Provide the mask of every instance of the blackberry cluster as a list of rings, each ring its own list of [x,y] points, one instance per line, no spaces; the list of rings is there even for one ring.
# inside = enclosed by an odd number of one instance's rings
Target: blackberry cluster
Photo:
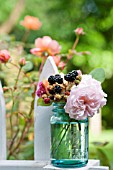
[[[63,82],[63,78],[60,78],[62,77],[58,74],[54,75],[56,76],[51,76],[48,78],[48,82],[52,85],[56,83],[57,81],[58,84],[62,84]]]
[[[78,72],[76,70],[72,70],[74,71],[70,72],[64,76],[64,79],[69,82],[73,82],[76,78],[78,76]]]

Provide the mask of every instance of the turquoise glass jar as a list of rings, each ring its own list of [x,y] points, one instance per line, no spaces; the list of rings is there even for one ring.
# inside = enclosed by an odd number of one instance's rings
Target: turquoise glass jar
[[[64,107],[65,103],[53,103],[53,116],[52,116],[50,121],[51,125],[51,162],[54,166],[59,167],[71,168],[76,167],[81,167],[85,166],[88,162],[88,119],[83,120],[79,120],[71,119],[67,113],[65,113]]]

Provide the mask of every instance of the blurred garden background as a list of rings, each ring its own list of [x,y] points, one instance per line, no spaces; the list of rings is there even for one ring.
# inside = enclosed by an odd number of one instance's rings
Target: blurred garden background
[[[16,64],[20,56],[25,58],[26,60],[30,61],[24,69],[26,76],[21,75],[22,80],[24,83],[24,91],[23,93],[16,91],[14,95],[18,95],[15,105],[13,107],[13,131],[18,132],[18,138],[21,137],[17,142],[18,144],[15,148],[11,150],[11,149],[16,141],[15,140],[16,136],[12,136],[13,140],[10,139],[11,134],[9,125],[10,109],[9,109],[12,104],[11,97],[8,91],[6,89],[5,93],[7,112],[7,135],[8,141],[7,145],[9,150],[8,153],[8,159],[33,159],[33,110],[28,111],[30,109],[29,105],[32,101],[34,87],[28,85],[38,81],[38,74],[39,66],[42,61],[42,59],[30,53],[30,49],[34,47],[34,43],[35,39],[41,37],[45,36],[49,36],[53,39],[58,41],[61,46],[62,46],[61,53],[67,53],[69,49],[71,49],[73,44],[75,40],[75,34],[74,30],[78,27],[82,27],[84,29],[85,35],[81,36],[79,43],[76,49],[78,51],[91,51],[90,55],[84,54],[80,56],[76,54],[74,56],[67,64],[64,72],[70,71],[73,69],[81,69],[83,73],[88,73],[92,70],[99,67],[104,68],[106,77],[106,79],[103,84],[103,89],[108,95],[108,99],[107,104],[102,110],[102,133],[96,138],[92,133],[90,136],[90,150],[89,158],[97,159],[101,160],[102,165],[106,165],[111,167],[112,170],[113,166],[113,115],[112,111],[113,107],[113,47],[113,0],[47,0],[6,0],[4,1],[0,0],[0,50],[4,49],[8,49],[11,53],[12,58],[13,58]],[[5,66],[0,63],[0,78],[2,81],[2,85],[5,87],[9,85],[11,86],[15,80],[16,68],[13,68],[13,66]],[[42,25],[40,29],[35,31],[32,29],[26,39],[26,30],[20,23],[26,15],[37,17],[41,21]],[[21,135],[23,130],[25,130],[23,136]],[[10,68],[10,73],[8,69],[8,68]],[[22,101],[19,103],[18,105],[18,101]],[[19,116],[19,122],[17,121]],[[20,86],[22,84],[20,81]],[[19,110],[19,113],[16,111]],[[19,127],[16,125],[19,124]]]

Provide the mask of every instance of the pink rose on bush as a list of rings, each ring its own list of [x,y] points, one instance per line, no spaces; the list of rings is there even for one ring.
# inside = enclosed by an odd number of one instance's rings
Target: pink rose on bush
[[[1,50],[0,53],[0,61],[1,63],[5,63],[5,64],[9,61],[10,57],[10,55],[9,51],[5,50]]]
[[[39,30],[42,24],[39,19],[33,16],[32,16],[26,15],[28,16],[25,16],[24,20],[19,23],[27,29],[30,30]]]
[[[106,99],[107,95],[103,92],[100,82],[94,79],[93,79],[91,75],[82,75],[82,79],[81,83],[77,86],[74,86],[71,91],[70,95],[67,100],[67,102],[64,108],[67,113],[69,113],[70,118],[73,118],[77,120],[82,120],[88,117],[92,117],[96,112],[97,114],[98,109],[102,107],[106,104]]]
[[[43,53],[47,52],[49,54],[47,55],[52,55],[52,56],[59,53],[61,49],[61,47],[57,41],[56,40],[52,40],[51,37],[47,36],[42,37],[44,38],[38,38],[35,40],[35,44],[36,48],[32,49],[31,48],[31,53],[38,56],[42,56],[43,54]]]

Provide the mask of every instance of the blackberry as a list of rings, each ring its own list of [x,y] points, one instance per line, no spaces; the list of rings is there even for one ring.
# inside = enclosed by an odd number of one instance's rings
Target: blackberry
[[[58,84],[62,84],[63,82],[63,78],[61,78],[61,75],[57,74],[55,76],[55,80]]]
[[[63,78],[59,77],[58,78],[57,76],[56,81],[58,84],[62,84],[63,82]]]
[[[52,96],[48,97],[52,100],[54,100],[54,96]]]
[[[66,74],[64,77],[65,80],[68,81],[70,80],[70,74]]]
[[[55,77],[55,78],[60,77],[62,76],[60,74],[56,74]]]
[[[55,93],[61,93],[62,89],[59,85],[57,85],[54,87]]]
[[[75,70],[74,70],[70,73],[74,74],[72,75],[76,77],[77,75],[78,77],[78,72]]]
[[[52,74],[48,79],[48,81],[51,85],[55,83],[56,81],[55,82],[55,78]]]
[[[55,93],[54,89],[49,89],[49,93],[53,95],[54,93],[55,95]]]
[[[73,75],[71,77],[70,75],[70,80],[68,81],[72,82],[76,79]]]
[[[78,74],[76,70],[72,70],[74,71],[70,72],[64,76],[64,79],[69,82],[73,82],[76,78],[77,75],[78,77]]]

